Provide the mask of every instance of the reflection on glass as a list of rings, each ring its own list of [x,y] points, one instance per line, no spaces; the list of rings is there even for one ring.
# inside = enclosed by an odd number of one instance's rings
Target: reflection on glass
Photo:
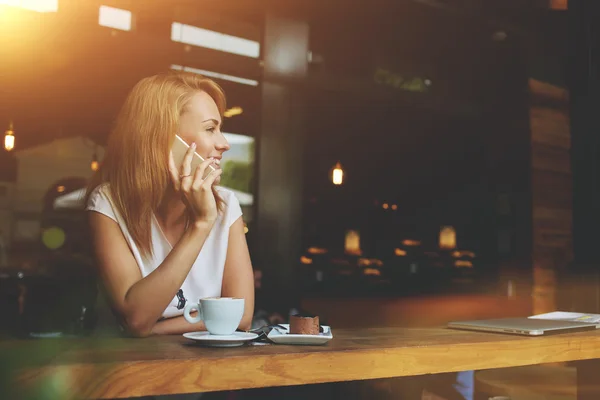
[[[188,72],[196,73],[205,76],[218,79],[226,80],[237,83],[244,84],[252,86],[258,86],[259,81],[231,75],[201,69],[173,64],[170,69],[177,70],[182,70]]]
[[[176,22],[172,22],[171,38],[173,41],[197,46],[254,58],[258,58],[260,54],[260,44],[256,41],[230,35]]]

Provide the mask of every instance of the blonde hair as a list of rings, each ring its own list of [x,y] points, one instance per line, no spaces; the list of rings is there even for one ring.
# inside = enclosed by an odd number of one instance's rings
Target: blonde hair
[[[179,120],[193,95],[198,92],[206,92],[215,102],[222,117],[226,106],[225,93],[220,86],[212,80],[197,74],[178,71],[171,71],[166,73],[144,78],[134,86],[121,109],[114,128],[109,137],[107,150],[101,166],[91,179],[85,198],[85,205],[93,190],[103,183],[109,183],[112,203],[121,216],[133,240],[144,256],[151,255],[153,251],[151,244],[151,218],[162,202],[170,180],[168,169],[169,153],[179,127]],[[223,209],[223,200],[213,187],[219,210]]]

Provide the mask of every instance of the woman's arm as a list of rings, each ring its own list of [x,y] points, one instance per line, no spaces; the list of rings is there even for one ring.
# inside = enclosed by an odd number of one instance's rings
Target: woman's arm
[[[240,217],[230,227],[226,260],[224,270],[221,295],[224,297],[236,297],[245,299],[245,310],[239,328],[243,330],[249,330],[251,326],[254,310],[254,279],[251,261],[247,245],[242,217]]]
[[[159,267],[147,276],[143,278],[132,253],[117,223],[108,217],[96,212],[90,212],[89,217],[94,247],[101,278],[115,311],[120,315],[128,331],[135,336],[142,337],[150,335],[165,309],[181,287],[209,234],[212,227],[210,223],[200,223],[192,224]]]
[[[190,323],[182,316],[175,317],[161,320],[156,323],[152,329],[151,333],[157,335],[170,335],[181,334],[189,332],[205,331],[206,328],[202,320],[194,325]],[[195,316],[194,313],[191,313],[192,316]]]
[[[245,300],[245,311],[241,322],[239,328],[245,330],[250,329],[251,324],[254,311],[254,280],[251,263],[244,232],[242,218],[240,218],[230,227],[228,249],[224,272],[222,290],[222,297],[243,297]],[[193,331],[202,331],[207,329],[202,321],[196,324],[191,324],[185,320],[183,316],[166,319],[157,322],[152,330],[152,334],[181,334]]]

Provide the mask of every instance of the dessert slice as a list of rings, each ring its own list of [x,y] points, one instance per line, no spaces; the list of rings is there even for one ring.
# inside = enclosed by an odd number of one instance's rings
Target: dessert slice
[[[290,329],[289,334],[318,335],[320,332],[319,316],[308,316],[294,315],[290,317]]]

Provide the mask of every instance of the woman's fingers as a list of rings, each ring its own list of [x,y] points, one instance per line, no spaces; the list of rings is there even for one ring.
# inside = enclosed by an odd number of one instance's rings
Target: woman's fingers
[[[170,152],[169,155],[169,163],[168,165],[169,175],[173,183],[175,190],[179,190],[180,188],[180,183],[179,172],[175,164],[172,152]]]
[[[198,165],[194,174],[192,188],[196,190],[200,189],[200,188],[204,181],[203,177],[206,175],[206,171],[208,167],[212,172],[213,168],[210,167],[210,163],[211,165],[213,161],[212,159],[207,159]]]
[[[181,190],[187,193],[191,190],[193,180],[191,168],[191,162],[193,158],[196,146],[193,142],[189,147],[186,153],[182,162],[181,172],[180,177],[181,186]]]
[[[181,189],[184,193],[188,193],[191,191],[193,182],[193,176],[191,175],[184,175],[186,176],[182,176],[180,181],[181,183]]]
[[[219,177],[222,173],[222,169],[217,169],[212,171],[211,171],[202,184],[202,185],[205,189],[210,190],[214,183],[218,176]]]
[[[184,157],[182,164],[181,176],[183,177],[188,176],[192,174],[191,167],[191,163],[196,148],[196,144],[192,142],[192,144],[188,149]]]

